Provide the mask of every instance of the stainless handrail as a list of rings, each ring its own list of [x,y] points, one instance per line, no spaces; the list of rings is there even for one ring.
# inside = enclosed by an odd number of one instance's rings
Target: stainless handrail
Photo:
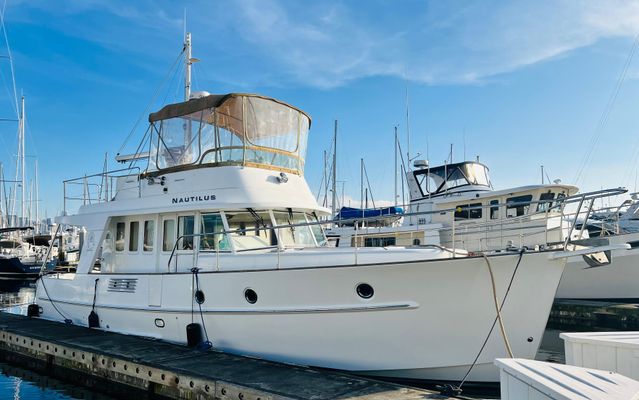
[[[63,181],[63,213],[66,214],[67,210],[67,200],[83,201],[92,200],[97,200],[98,203],[103,201],[98,197],[94,199],[89,196],[88,200],[84,192],[82,197],[67,196],[67,187],[73,185],[84,186],[88,187],[89,186],[103,190],[103,185],[96,183],[89,183],[87,179],[99,177],[110,180],[108,187],[109,189],[113,187],[113,180],[121,177],[130,176],[136,176],[138,184],[138,196],[142,195],[141,194],[140,167],[136,166],[130,166],[130,167],[107,171],[90,175],[87,175],[76,178],[68,179]],[[130,173],[124,174],[114,175],[125,171]],[[107,198],[111,197],[106,192]]]
[[[564,249],[568,244],[578,218],[582,213],[581,208],[585,200],[592,200],[591,205],[594,204],[594,199],[604,197],[613,196],[625,193],[628,190],[621,188],[600,190],[563,198],[516,203],[508,202],[497,204],[490,204],[464,208],[468,209],[475,209],[517,205],[522,204],[527,205],[547,203],[557,203],[543,212],[539,211],[525,216],[509,218],[500,218],[492,222],[484,222],[476,223],[475,228],[485,226],[500,226],[500,232],[504,229],[504,221],[508,224],[512,223],[521,225],[523,221],[536,214],[543,215],[547,225],[550,218],[560,218],[561,222],[560,229],[563,230],[563,222],[566,217],[574,215],[574,221],[570,225],[570,230],[564,243]],[[260,227],[237,229],[224,229],[211,232],[192,234],[185,234],[178,236],[173,245],[166,268],[171,271],[171,264],[176,253],[178,244],[186,237],[198,237],[253,232],[269,229],[277,230],[296,227],[325,226],[337,221],[315,221],[291,224],[275,225],[267,225]],[[358,240],[359,234],[359,223],[366,220],[378,220],[387,216],[375,216],[373,217],[356,218],[345,220],[339,220],[340,222],[351,221],[355,223],[355,264],[357,264],[357,255],[359,244]],[[431,214],[443,214],[456,211],[457,207],[434,211],[424,211],[402,214],[401,217]],[[440,227],[439,231],[452,230],[453,254],[456,254],[455,221],[453,212],[452,227]],[[565,204],[580,203],[575,213],[565,213]],[[192,251],[200,253],[201,250],[194,239]],[[219,258],[220,248],[215,249],[217,256],[217,267],[219,270]],[[279,261],[280,243],[276,246],[278,254],[278,269]],[[550,214],[551,209],[561,210],[554,214]],[[397,218],[396,214],[387,217]],[[248,249],[245,251],[251,251],[259,249]],[[231,253],[231,250],[225,251],[223,253]],[[194,261],[197,256],[193,255]],[[259,248],[262,250],[267,248]]]

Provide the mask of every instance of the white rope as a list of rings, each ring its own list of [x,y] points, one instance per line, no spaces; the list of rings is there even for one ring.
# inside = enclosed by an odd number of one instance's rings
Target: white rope
[[[508,339],[506,334],[504,325],[497,297],[496,286],[493,271],[489,259],[486,254],[481,254],[486,262],[490,275],[492,287],[492,291],[494,303],[501,332],[507,352],[510,358],[514,358],[514,356]]]

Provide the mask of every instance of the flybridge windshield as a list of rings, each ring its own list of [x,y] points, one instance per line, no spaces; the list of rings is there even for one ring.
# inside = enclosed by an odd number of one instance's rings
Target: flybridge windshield
[[[153,171],[200,165],[241,165],[280,170],[302,175],[303,171],[310,121],[309,117],[301,111],[278,101],[253,95],[242,95],[233,94],[222,96],[209,96],[187,102],[169,106],[150,116],[152,130],[149,163],[149,171]]]
[[[419,185],[423,195],[429,195],[443,193],[452,189],[470,185],[477,186],[484,186],[490,189],[491,183],[488,174],[488,169],[485,165],[474,162],[463,162],[454,164],[422,169],[413,172],[416,179]]]

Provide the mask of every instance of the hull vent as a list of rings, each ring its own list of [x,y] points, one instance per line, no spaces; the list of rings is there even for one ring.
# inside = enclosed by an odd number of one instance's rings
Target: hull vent
[[[126,278],[112,278],[109,280],[108,289],[106,289],[110,292],[121,292],[134,293],[136,288],[137,278],[130,279]]]

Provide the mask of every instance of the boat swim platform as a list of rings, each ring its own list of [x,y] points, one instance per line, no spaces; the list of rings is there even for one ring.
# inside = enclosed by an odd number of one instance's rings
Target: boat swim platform
[[[345,399],[369,400],[388,399],[393,400],[450,399],[435,392],[351,375],[342,372],[274,362],[212,350],[202,351],[155,339],[121,334],[0,312],[0,359],[12,365],[18,365],[107,394],[115,394],[119,397],[140,399],[140,393],[150,398],[186,399],[261,400],[297,399],[302,400]]]

